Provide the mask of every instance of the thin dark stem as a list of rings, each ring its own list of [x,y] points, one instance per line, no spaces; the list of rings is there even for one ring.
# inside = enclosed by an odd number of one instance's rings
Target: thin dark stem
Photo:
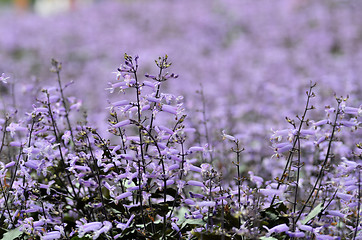
[[[236,146],[236,149],[232,149],[236,154],[236,161],[237,173],[237,177],[238,195],[238,208],[241,209],[241,180],[240,163],[240,157],[241,153],[244,149],[239,147],[239,142],[237,139],[235,142]],[[241,216],[238,217],[239,227],[241,224]]]
[[[291,163],[294,153],[295,148],[297,143],[297,136],[293,141],[292,150],[290,151],[288,156],[286,165],[284,169],[281,177],[279,181],[278,182],[277,188],[278,190],[286,178],[287,176],[287,172]],[[307,99],[303,114],[301,120],[300,118],[300,122],[297,133],[299,135],[303,125],[305,122],[306,115],[308,111],[309,110],[313,109],[309,107],[310,99],[314,96],[314,92],[313,94],[312,90],[315,86],[316,85],[311,83],[310,86],[309,90],[307,93]],[[274,204],[276,197],[277,196],[274,196],[270,204],[271,207]]]
[[[102,211],[104,215],[106,220],[108,221],[108,216],[107,212],[105,208],[105,204],[104,197],[102,191],[102,182],[99,169],[96,158],[94,156],[93,151],[89,138],[87,134],[85,134],[86,140],[87,138],[89,152],[90,152],[92,160],[93,160],[93,164],[95,171],[95,177],[98,184],[98,189],[102,205]]]
[[[20,159],[22,152],[22,148],[21,146],[15,167],[15,168],[14,172],[12,174],[9,187],[7,192],[5,197],[5,194],[4,196],[6,206],[10,195],[10,190],[11,190],[14,183],[16,177],[16,173],[18,168]],[[29,132],[28,147],[32,146],[31,145],[32,133],[34,129],[34,125],[35,123],[34,119],[33,119],[30,131]],[[1,148],[0,153],[1,151],[4,143],[4,139],[6,132],[4,132],[3,137]],[[6,117],[5,125],[6,127],[7,120],[8,120]],[[26,162],[27,160],[27,156],[26,154],[25,161]],[[0,218],[1,220],[3,213]],[[1,188],[3,189],[2,185]]]
[[[99,141],[101,141],[103,148],[105,153],[108,158],[108,159],[112,160],[112,155],[110,150],[107,146],[106,142],[103,139],[99,134],[98,132],[93,133],[98,137]],[[120,174],[121,171],[120,170],[114,161],[112,161],[112,162],[117,174]],[[122,192],[125,192],[123,181],[119,181],[121,186]]]
[[[58,148],[60,156],[60,161],[65,172],[66,176],[67,179],[73,191],[74,196],[77,200],[79,198],[72,181],[71,179],[65,163],[61,147],[60,142],[61,142],[59,136],[57,132],[57,128],[55,120],[53,116],[53,114],[50,103],[49,95],[47,92],[47,102],[48,112],[50,116],[54,134],[56,138],[57,143],[59,143],[58,146]]]
[[[200,92],[202,103],[202,110],[203,120],[202,122],[204,126],[205,133],[205,137],[208,144],[210,144],[210,141],[208,128],[207,124],[206,107],[206,101],[202,87],[202,84],[201,86]],[[213,157],[212,151],[209,151],[210,162],[213,163],[214,160]]]
[[[160,69],[159,70],[158,79],[159,83],[157,87],[155,98],[159,98],[160,96],[160,91],[161,83],[160,85],[161,81],[163,68],[162,66],[158,68]],[[150,122],[150,129],[151,133],[153,129],[153,124],[155,117],[155,115],[153,111],[152,110],[155,108],[156,104],[157,103],[153,103],[151,107],[152,114],[152,116]],[[146,144],[145,148],[145,152],[149,151],[148,150],[149,144]],[[165,61],[164,59],[161,61]]]
[[[326,167],[327,162],[330,157],[331,147],[332,149],[332,143],[334,139],[334,135],[336,130],[337,124],[337,120],[339,116],[340,111],[339,108],[341,102],[339,100],[338,103],[335,117],[333,125],[332,132],[330,137],[328,146],[326,156],[320,170],[316,181],[305,203],[300,211],[296,221],[297,222],[301,216],[308,203],[312,197],[314,193],[316,190],[318,195],[319,190],[317,187],[322,178],[324,171],[325,165]]]
[[[358,172],[358,199],[357,214],[357,218],[356,227],[354,233],[354,235],[353,239],[355,240],[357,235],[360,219],[360,215],[361,201],[361,195],[362,197],[361,192],[361,168],[360,166],[357,168]]]
[[[6,193],[5,192],[5,187],[7,187],[5,181],[6,178],[4,178],[4,182],[5,186],[4,187],[1,181],[0,182],[0,186],[2,194],[4,198],[5,207],[7,212],[8,212],[9,217],[11,220],[13,225],[15,226],[15,223],[11,214],[8,203],[8,197]],[[2,215],[3,215],[5,211],[3,211]]]
[[[158,156],[160,160],[159,163],[161,163],[163,176],[162,181],[163,179],[163,194],[164,202],[166,205],[166,201],[167,193],[166,195],[167,185],[167,180],[165,166],[164,162],[164,158],[159,147],[157,143],[157,140],[153,137],[151,133],[151,129],[149,130],[148,130],[141,125],[142,126],[138,126],[141,130],[145,131],[151,139],[156,147],[159,156]],[[164,235],[163,238],[165,239],[166,228],[167,222],[166,223],[167,215],[166,213],[163,218],[163,231]],[[149,198],[149,203],[151,207],[151,202]],[[147,186],[147,191],[149,190]]]
[[[208,207],[208,213],[207,226],[207,230],[210,230],[212,226],[211,218],[212,208],[210,207]],[[209,201],[210,201],[214,200],[212,198],[212,181],[213,177],[211,174],[208,180],[209,182]]]
[[[142,131],[140,127],[138,127],[139,138],[140,140],[140,145],[141,161],[138,161],[138,170],[139,190],[139,199],[143,224],[145,229],[146,228],[146,224],[144,215],[143,204],[143,199],[142,190],[143,192],[142,185],[142,169],[144,175],[146,172],[146,168],[145,170],[146,165],[145,161],[143,145],[143,140]],[[137,76],[137,72],[136,69],[132,68],[132,71],[134,75],[135,81],[136,96],[137,102],[137,115],[138,121],[137,121],[139,126],[142,125],[141,120],[141,116],[140,95],[140,87]],[[142,165],[141,163],[142,160]]]
[[[4,126],[2,131],[3,131],[2,141],[1,144],[0,149],[0,153],[1,153],[5,144],[5,140],[7,131],[6,130],[8,122],[8,117],[6,117],[5,120]]]
[[[225,240],[225,218],[224,214],[225,216],[224,209],[225,211],[224,206],[224,201],[222,197],[221,199],[221,204],[222,202],[221,207],[222,207],[221,210],[221,227],[222,233],[221,240]],[[223,191],[220,183],[219,189],[220,188],[221,195],[223,198]]]
[[[65,101],[64,92],[63,94],[63,89],[60,76],[60,68],[58,66],[54,66],[56,67],[56,71],[57,79],[60,91],[61,96],[61,100],[64,108],[65,110],[65,117],[67,122],[68,128],[71,134],[72,141],[74,144],[74,137],[73,132],[69,118],[69,108],[66,103]],[[55,64],[61,64],[57,62],[56,62]]]
[[[331,197],[326,205],[327,206],[323,206],[325,207],[321,210],[322,214],[330,205],[335,198],[336,195],[338,191],[338,187],[337,187],[332,197]],[[320,219],[322,216],[323,215],[319,215],[319,221]]]
[[[126,151],[124,137],[122,131],[123,130],[119,127],[118,129],[120,134],[122,145],[122,149],[124,154],[126,154]],[[119,122],[118,119],[116,112],[115,114],[115,118],[117,122]],[[128,165],[128,160],[126,160],[126,161]]]
[[[181,167],[180,171],[179,180],[181,180],[183,179],[184,171],[184,164],[186,160],[185,157],[184,144],[184,140],[182,140],[180,141],[181,149],[181,154],[180,152],[181,160]],[[177,190],[174,198],[173,205],[170,212],[169,217],[171,217],[175,209],[176,205],[176,198],[179,196],[178,192]],[[167,229],[167,224],[166,227]]]
[[[299,181],[300,175],[300,170],[301,164],[300,166],[301,156],[301,151],[300,138],[298,134],[297,136],[298,147],[297,152],[298,156],[297,157],[297,167],[296,165],[297,171],[296,182],[294,199],[293,214],[293,231],[295,231],[296,225],[296,221],[294,221],[294,214],[296,213],[298,200]]]

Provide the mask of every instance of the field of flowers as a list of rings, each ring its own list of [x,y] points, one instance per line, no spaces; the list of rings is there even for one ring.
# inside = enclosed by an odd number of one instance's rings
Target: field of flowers
[[[361,211],[362,103],[362,2],[338,0],[282,0],[278,1],[260,0],[113,1],[109,0],[72,12],[45,17],[30,13],[16,14],[4,11],[0,17],[0,160],[0,239],[226,239],[362,239]]]

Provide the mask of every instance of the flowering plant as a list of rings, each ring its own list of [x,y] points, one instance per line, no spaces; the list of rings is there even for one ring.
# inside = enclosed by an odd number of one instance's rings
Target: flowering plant
[[[295,119],[286,118],[290,128],[274,131],[270,140],[275,153],[270,159],[276,174],[268,179],[244,167],[242,137],[222,131],[225,159],[213,154],[211,145],[198,142],[199,125],[192,129],[182,97],[165,92],[165,82],[177,81],[178,75],[167,72],[171,65],[167,56],[156,58],[157,74],[139,75],[139,58],[125,54],[123,64],[117,69],[115,81],[108,84],[110,93],[118,93],[118,100],[109,103],[108,132],[103,132],[90,125],[86,116],[80,116],[81,101],[73,97],[67,97],[61,79],[62,64],[53,59],[51,71],[57,76],[58,87],[43,88],[32,109],[22,118],[15,111],[5,110],[1,122],[0,204],[1,239],[206,239],[358,239],[362,237],[360,222],[361,198],[361,143],[352,146],[346,145],[344,139],[360,129],[361,108],[348,106],[347,98],[337,97],[335,107],[329,106],[325,107],[325,117],[316,121],[308,119],[308,115],[314,108],[311,102],[314,97],[315,83],[310,85],[303,114]],[[225,167],[213,163],[229,165],[227,176],[223,171]],[[8,77],[1,75],[1,81],[6,85]],[[205,120],[202,125],[208,130]]]

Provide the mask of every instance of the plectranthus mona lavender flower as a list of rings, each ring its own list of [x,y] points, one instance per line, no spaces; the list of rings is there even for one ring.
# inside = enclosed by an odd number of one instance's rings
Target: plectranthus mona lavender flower
[[[0,190],[0,219],[4,219],[6,234],[19,234],[22,238],[59,239],[83,238],[98,239],[151,239],[220,238],[272,238],[319,239],[360,239],[361,185],[361,142],[349,147],[346,137],[359,132],[361,125],[360,107],[349,106],[346,99],[338,98],[336,106],[326,106],[324,116],[317,115],[316,120],[308,120],[313,95],[313,83],[307,93],[307,102],[304,113],[293,120],[286,117],[288,126],[272,132],[271,145],[277,158],[259,158],[256,153],[251,161],[249,151],[241,146],[250,142],[246,133],[234,135],[214,129],[222,143],[214,145],[212,155],[206,135],[208,128],[206,113],[204,117],[203,132],[186,115],[186,106],[183,97],[164,92],[166,82],[176,81],[177,75],[167,72],[170,66],[167,55],[156,60],[157,74],[139,76],[139,58],[125,54],[123,63],[118,69],[115,82],[110,83],[110,90],[116,95],[109,102],[108,136],[90,124],[85,117],[78,114],[81,104],[80,100],[65,95],[65,89],[60,80],[62,65],[53,59],[51,68],[58,80],[58,86],[44,88],[37,101],[23,119],[13,111],[0,118]],[[266,171],[250,171],[252,161],[258,161],[258,168]]]

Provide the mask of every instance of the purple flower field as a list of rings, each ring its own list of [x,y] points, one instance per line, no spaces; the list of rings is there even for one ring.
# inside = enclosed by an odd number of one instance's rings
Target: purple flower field
[[[0,159],[0,239],[84,239],[329,239],[362,239],[361,211],[362,103],[362,2],[342,0],[283,0],[277,1],[259,0],[115,1],[108,0],[97,3],[77,10],[45,17],[30,12],[21,14],[3,10],[0,16]]]

